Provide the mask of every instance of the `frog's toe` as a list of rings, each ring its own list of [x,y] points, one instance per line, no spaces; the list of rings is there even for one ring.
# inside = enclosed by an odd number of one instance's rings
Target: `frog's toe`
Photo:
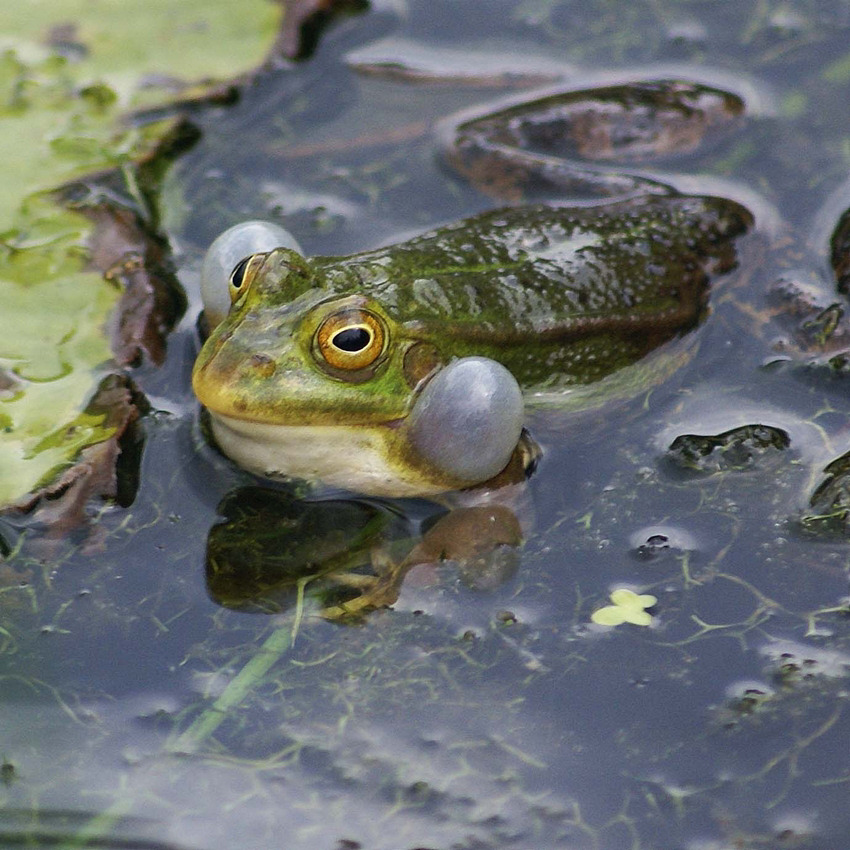
[[[250,220],[228,228],[215,239],[205,254],[201,271],[201,292],[206,319],[210,330],[220,323],[227,314],[231,303],[228,286],[230,275],[239,261],[255,253],[270,251],[279,247],[289,248],[303,254],[297,241],[288,230],[276,224],[260,220]]]
[[[524,415],[522,393],[514,376],[500,363],[485,357],[465,357],[452,362],[431,379],[416,402],[410,418],[412,444],[424,459],[442,472],[473,483],[484,481],[498,474],[508,463],[520,437]]]

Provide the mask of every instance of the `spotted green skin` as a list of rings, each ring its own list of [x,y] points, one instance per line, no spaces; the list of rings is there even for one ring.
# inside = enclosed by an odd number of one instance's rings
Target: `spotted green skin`
[[[408,414],[419,388],[404,367],[404,354],[419,341],[430,345],[441,362],[470,355],[490,357],[507,366],[527,393],[559,390],[595,382],[643,358],[647,353],[695,326],[705,316],[711,281],[736,265],[736,241],[752,224],[749,212],[733,202],[719,198],[662,196],[584,207],[542,205],[500,209],[453,224],[400,244],[347,257],[304,258],[284,248],[269,254],[247,293],[209,337],[195,365],[194,384],[199,399],[214,412],[243,420],[284,425],[396,425]],[[386,352],[370,379],[352,383],[319,367],[313,338],[321,321],[341,305],[357,305],[383,317],[389,334]]]

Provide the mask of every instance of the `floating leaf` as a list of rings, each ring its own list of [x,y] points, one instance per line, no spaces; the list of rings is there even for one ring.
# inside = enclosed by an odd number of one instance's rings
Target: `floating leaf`
[[[229,79],[259,65],[275,40],[281,10],[265,0],[245,0],[236,16],[230,0],[190,0],[176,5],[168,0],[96,0],[82,5],[76,0],[53,0],[49,3],[5,4],[0,42],[0,297],[3,307],[0,317],[0,506],[18,501],[68,468],[86,447],[104,442],[114,433],[83,414],[102,380],[133,359],[132,346],[138,343],[153,360],[162,355],[149,340],[119,339],[119,348],[109,346],[122,287],[104,279],[95,235],[104,229],[103,218],[60,207],[55,189],[97,174],[123,175],[130,206],[145,205],[135,186],[135,163],[156,151],[174,128],[176,118],[149,123],[121,120],[129,109],[158,107],[220,88],[215,80]],[[156,299],[135,280],[122,280],[137,301]],[[147,311],[158,319],[158,304]]]
[[[610,593],[610,599],[613,604],[599,609],[591,614],[591,621],[599,625],[614,626],[626,623],[642,626],[650,626],[652,622],[652,616],[646,609],[650,608],[657,603],[657,598],[649,594],[637,594],[627,588],[620,588]]]

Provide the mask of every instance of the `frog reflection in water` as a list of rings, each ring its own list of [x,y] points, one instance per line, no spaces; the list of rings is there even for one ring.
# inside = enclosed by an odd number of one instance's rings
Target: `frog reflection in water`
[[[705,316],[711,280],[736,265],[735,240],[750,227],[751,215],[725,198],[682,196],[652,178],[613,171],[594,171],[523,149],[527,145],[550,141],[563,126],[587,125],[594,108],[600,117],[591,148],[609,160],[618,144],[638,160],[649,152],[677,153],[696,146],[707,133],[736,121],[741,103],[728,94],[700,86],[664,81],[562,95],[454,124],[455,140],[447,158],[488,192],[502,191],[514,201],[534,190],[620,196],[622,200],[571,207],[553,203],[517,206],[485,213],[399,244],[347,257],[305,257],[288,247],[256,253],[238,262],[229,281],[231,306],[206,341],[192,373],[195,393],[210,413],[213,435],[224,453],[258,474],[312,479],[373,496],[428,496],[494,481],[530,466],[536,447],[523,429],[524,409],[538,404],[598,402],[613,385],[637,392],[666,368],[653,351],[693,328]]]

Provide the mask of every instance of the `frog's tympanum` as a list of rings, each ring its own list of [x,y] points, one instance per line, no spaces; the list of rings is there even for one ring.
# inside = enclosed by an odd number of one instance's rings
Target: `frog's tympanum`
[[[523,406],[610,376],[696,325],[705,314],[711,280],[736,264],[734,241],[750,224],[750,215],[736,203],[716,198],[668,195],[583,207],[534,205],[492,211],[390,247],[346,257],[304,257],[287,247],[254,254],[238,263],[230,279],[231,307],[202,348],[193,373],[194,392],[210,412],[213,435],[223,451],[244,467],[260,474],[314,479],[369,494],[396,496],[431,495],[489,480],[508,465],[522,441]]]

